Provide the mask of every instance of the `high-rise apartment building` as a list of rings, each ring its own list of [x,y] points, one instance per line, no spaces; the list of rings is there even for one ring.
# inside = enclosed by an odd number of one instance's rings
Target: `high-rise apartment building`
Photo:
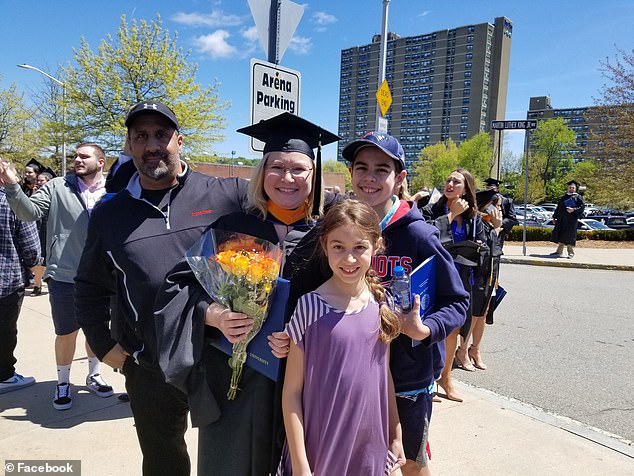
[[[388,132],[400,140],[404,148],[408,167],[415,160],[422,148],[449,139],[458,143],[483,131],[489,131],[491,120],[504,119],[505,114],[512,31],[512,23],[507,17],[497,17],[494,22],[459,27],[416,36],[402,38],[392,32],[388,36],[386,59],[386,78],[394,101],[388,113]],[[341,53],[340,97],[338,134],[343,138],[339,143],[339,158],[346,143],[375,128],[377,104],[375,95],[378,87],[380,46],[380,35],[375,35],[371,44],[344,49]]]
[[[527,119],[537,119],[538,121],[552,119],[562,118],[565,125],[575,132],[575,146],[567,151],[575,162],[583,161],[588,158],[596,158],[600,156],[600,141],[598,138],[604,131],[609,121],[607,117],[603,117],[596,112],[597,108],[592,106],[556,109],[552,107],[550,96],[540,96],[538,97],[531,97],[529,101],[529,109],[527,113]]]

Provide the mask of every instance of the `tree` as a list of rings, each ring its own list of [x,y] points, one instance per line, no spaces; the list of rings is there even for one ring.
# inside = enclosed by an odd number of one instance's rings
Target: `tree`
[[[99,143],[109,150],[117,150],[121,148],[125,132],[124,121],[125,113],[130,106],[142,100],[157,100],[165,103],[174,109],[181,126],[181,131],[188,139],[183,143],[187,154],[201,154],[207,152],[211,142],[221,139],[219,132],[224,126],[224,117],[219,113],[228,106],[219,100],[216,84],[204,88],[195,82],[198,65],[188,62],[189,54],[177,46],[177,35],[172,35],[163,26],[159,15],[150,22],[144,20],[127,22],[124,14],[115,39],[110,34],[101,42],[96,53],[82,37],[80,48],[74,50],[75,65],[70,64],[65,68],[63,80],[67,86],[67,117],[70,128],[81,135],[75,141],[91,139]]]
[[[17,87],[14,82],[6,89],[0,89],[0,154],[3,158],[8,159],[13,162],[21,162],[24,158],[35,155],[35,148],[33,147],[32,118],[31,112],[26,106],[23,99],[23,95],[18,92]]]
[[[450,138],[445,142],[440,142],[422,149],[414,166],[414,176],[410,183],[410,190],[413,194],[425,186],[438,188],[439,190],[443,189],[445,181],[449,174],[458,167],[458,149],[455,143]]]
[[[560,195],[557,191],[560,187],[562,180],[572,167],[572,161],[568,152],[575,144],[575,133],[565,125],[563,118],[559,117],[555,119],[540,121],[536,129],[531,135],[531,153],[529,159],[529,169],[535,170],[534,179],[539,180],[546,196],[551,199],[555,199]]]
[[[596,115],[593,122],[601,124],[601,130],[591,138],[598,141],[599,147],[596,164],[596,175],[592,193],[593,199],[597,202],[625,208],[634,207],[634,189],[632,181],[634,174],[634,49],[630,52],[618,49],[613,60],[606,58],[601,64],[602,74],[608,81],[600,91],[601,97],[595,100],[597,106],[592,113]]]
[[[458,160],[459,166],[471,172],[474,177],[484,180],[491,175],[491,171],[494,165],[493,156],[493,147],[490,133],[482,132],[467,140],[463,141],[458,148]]]

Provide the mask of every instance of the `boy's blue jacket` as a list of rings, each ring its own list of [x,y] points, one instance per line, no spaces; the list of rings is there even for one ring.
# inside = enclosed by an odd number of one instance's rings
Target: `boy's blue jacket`
[[[423,321],[431,329],[431,335],[419,345],[412,347],[412,339],[402,334],[391,343],[390,365],[396,392],[413,391],[429,387],[439,376],[444,364],[444,338],[464,323],[469,303],[469,295],[464,289],[452,258],[440,243],[438,228],[426,223],[416,206],[411,202],[401,200],[400,206],[383,231],[383,237],[385,244],[385,252],[375,258],[374,268],[382,283],[391,280],[394,267],[399,265],[404,267],[408,273],[431,255],[436,255],[436,297],[434,310]]]

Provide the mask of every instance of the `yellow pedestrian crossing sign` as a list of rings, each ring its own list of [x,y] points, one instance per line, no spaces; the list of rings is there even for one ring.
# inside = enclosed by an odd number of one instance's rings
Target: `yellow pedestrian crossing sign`
[[[392,103],[392,98],[390,90],[388,85],[387,80],[384,80],[378,90],[376,94],[377,101],[381,112],[382,116],[385,116]]]

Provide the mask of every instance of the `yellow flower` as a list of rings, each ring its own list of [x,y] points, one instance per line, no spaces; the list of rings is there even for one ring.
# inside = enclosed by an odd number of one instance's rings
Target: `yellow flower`
[[[247,274],[249,267],[249,261],[248,257],[243,255],[244,254],[239,254],[232,259],[232,267],[231,272],[238,276],[244,276]]]

